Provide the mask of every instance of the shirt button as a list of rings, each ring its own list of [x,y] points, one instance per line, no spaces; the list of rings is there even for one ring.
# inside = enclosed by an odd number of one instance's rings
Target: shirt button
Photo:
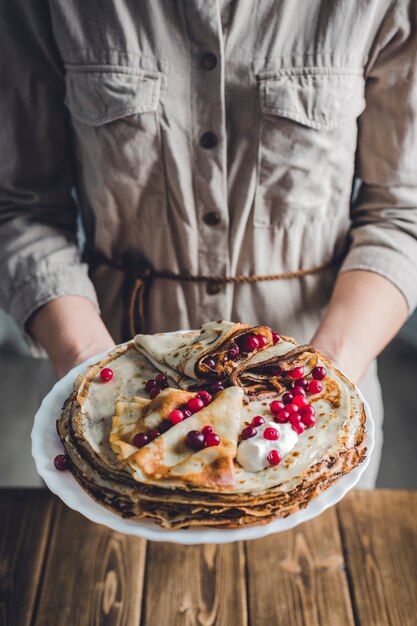
[[[222,289],[222,285],[220,283],[209,282],[206,286],[206,293],[209,295],[216,295],[220,293]]]
[[[202,68],[208,71],[212,70],[216,67],[217,63],[217,58],[215,54],[211,53],[206,53],[201,56],[201,64]]]
[[[207,225],[214,226],[219,224],[221,220],[221,215],[217,212],[208,212],[203,215],[203,220]]]
[[[218,143],[218,139],[216,134],[210,131],[207,131],[207,132],[200,136],[200,146],[205,149],[212,149],[216,147]]]

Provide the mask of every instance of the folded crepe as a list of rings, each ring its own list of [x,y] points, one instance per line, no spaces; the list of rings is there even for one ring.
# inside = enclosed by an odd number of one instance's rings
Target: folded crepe
[[[228,528],[268,522],[278,517],[284,517],[306,506],[308,502],[363,460],[366,452],[365,411],[354,385],[320,354],[286,336],[276,344],[244,358],[235,368],[227,380],[228,387],[214,396],[210,404],[167,430],[161,428],[173,409],[181,408],[199,392],[180,388],[174,377],[168,379],[169,386],[152,400],[145,388],[146,381],[165,369],[167,364],[151,361],[131,343],[113,350],[103,361],[91,367],[75,381],[73,391],[64,406],[57,427],[68,458],[70,471],[91,497],[121,516],[152,520],[167,528],[173,529],[204,525]],[[316,362],[327,369],[322,392],[307,398],[315,410],[316,425],[299,434],[291,450],[283,454],[280,465],[265,465],[254,471],[244,465],[241,452],[247,443],[242,433],[255,416],[262,416],[266,422],[273,420],[270,404],[263,395],[270,385],[264,376],[276,377],[285,390],[289,384],[283,373],[302,363],[305,367],[306,377],[311,378],[309,367]],[[184,444],[190,430],[201,430],[210,425],[220,438],[220,444],[195,451]],[[134,443],[135,435],[159,428],[161,434],[139,449]],[[111,367],[114,375],[111,383],[102,383],[99,373],[102,367]],[[279,367],[280,371],[269,372],[270,367]]]
[[[319,360],[313,346],[296,344],[293,339],[282,335],[279,342],[249,356],[232,371],[230,378],[231,383],[242,387],[248,396],[255,396],[259,399],[273,397],[286,391],[286,385],[288,381],[287,372],[299,366],[304,366],[304,375],[308,376]]]
[[[154,402],[143,404],[140,400],[127,406],[123,403],[118,403],[112,425],[110,440],[113,449],[131,469],[135,480],[156,479],[162,484],[178,477],[185,484],[203,488],[209,486],[214,487],[235,486],[235,473],[233,461],[235,457],[239,430],[241,425],[240,416],[244,394],[240,388],[231,387],[220,392],[210,404],[184,421],[169,429],[138,451],[132,442],[136,434],[148,431],[161,425],[173,409],[181,407],[188,399],[196,394],[168,388],[157,397],[158,403]],[[185,443],[186,434],[193,430],[201,431],[206,426],[211,426],[220,437],[221,443],[217,446],[196,451],[191,450]]]
[[[141,433],[146,433],[153,429],[158,429],[167,418],[172,411],[184,405],[191,398],[196,396],[196,393],[170,388],[166,388],[154,399],[150,400],[135,396],[130,402],[122,401],[116,402],[116,409],[112,421],[112,425],[109,438],[110,444],[112,448],[120,457],[123,460],[129,457],[132,453],[138,450],[130,444],[136,434]]]
[[[249,325],[224,321],[203,324],[201,330],[182,334],[171,334],[163,333],[152,335],[137,335],[134,340],[137,349],[152,363],[184,389],[201,387],[205,382],[223,380],[228,378],[237,365],[245,361],[248,355],[241,347],[241,340],[245,334],[263,335],[266,339],[266,344],[254,350],[251,355],[263,352],[267,348],[273,345],[272,332],[270,328],[265,326],[258,326],[250,327]]]

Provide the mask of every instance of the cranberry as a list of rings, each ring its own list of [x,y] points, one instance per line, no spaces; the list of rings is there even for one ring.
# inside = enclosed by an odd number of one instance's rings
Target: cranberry
[[[259,348],[259,341],[258,337],[254,334],[248,334],[244,336],[240,339],[240,343],[241,347],[244,352],[252,352],[257,349]]]
[[[205,435],[207,435],[215,432],[212,426],[208,425],[202,429],[202,433]]]
[[[291,424],[300,422],[301,421],[301,417],[299,413],[292,413],[294,414],[290,414],[290,420],[289,420]]]
[[[103,368],[100,372],[100,377],[103,383],[104,382],[110,382],[113,378],[113,370],[109,368]]]
[[[291,392],[287,392],[283,394],[282,399],[284,405],[290,404],[292,401],[294,396],[293,395]]]
[[[150,440],[154,440],[156,438],[160,435],[160,433],[157,429],[153,429],[149,431],[148,436]]]
[[[276,401],[271,402],[269,406],[270,409],[273,414],[276,415],[283,409],[284,409],[284,405],[285,406],[283,402],[278,400],[274,400]]]
[[[308,404],[308,402],[307,398],[303,395],[295,395],[294,399],[293,400],[293,404],[294,404],[299,408]]]
[[[205,445],[208,447],[216,446],[220,444],[220,436],[215,433],[210,433],[205,436]]]
[[[317,380],[321,380],[325,378],[327,374],[327,373],[325,368],[321,366],[317,366],[313,368],[312,373],[312,377]]]
[[[273,331],[272,332],[272,336],[273,344],[275,344],[279,342],[280,340],[280,335],[277,333]]]
[[[291,392],[294,396],[300,395],[303,396],[307,395],[306,394],[306,392],[303,386],[296,384],[292,387]]]
[[[199,411],[204,408],[205,405],[202,399],[198,397],[195,397],[188,400],[187,405],[186,404],[188,410],[193,414]]]
[[[274,449],[272,450],[271,450],[267,457],[269,463],[274,466],[279,464],[282,460],[278,450]]]
[[[311,394],[315,394],[320,393],[323,389],[323,384],[318,380],[311,380],[309,383],[308,388],[308,392]]]
[[[303,388],[305,390],[307,389],[308,383],[309,382],[307,378],[303,377],[298,379],[297,380],[293,382],[294,386],[299,386]]]
[[[275,428],[271,427],[266,427],[263,433],[263,437],[268,440],[276,440],[279,438],[279,434],[277,430]]]
[[[293,379],[298,379],[304,377],[304,368],[303,366],[299,366],[299,367],[294,368],[288,372],[288,376]]]
[[[184,418],[187,418],[191,416],[192,414],[190,410],[186,409],[183,410]]]
[[[267,346],[269,343],[267,337],[261,334],[258,334],[254,336],[258,339],[259,347],[261,348]]]
[[[146,381],[145,386],[145,390],[149,393],[151,390],[152,389],[158,385],[154,379],[150,379]]]
[[[285,410],[281,410],[276,416],[275,418],[278,423],[286,423],[288,422],[290,418],[290,414],[289,412]]]
[[[301,422],[308,428],[314,427],[316,423],[316,420],[314,416],[306,414],[301,416]]]
[[[314,407],[309,404],[305,406],[304,406],[299,409],[299,413],[301,417],[302,418],[307,415],[313,416],[315,415],[315,411]]]
[[[165,374],[163,373],[159,373],[155,378],[155,382],[159,385],[161,386],[165,384],[167,384],[167,378]]]
[[[299,435],[303,433],[305,429],[305,428],[304,424],[300,421],[295,421],[290,423],[294,431]]]
[[[201,450],[204,446],[205,442],[205,438],[203,433],[197,430],[193,430],[188,432],[185,438],[185,442],[188,447],[193,450],[197,451]]]
[[[153,399],[162,391],[161,387],[157,386],[154,386],[149,392],[149,396],[152,400]]]
[[[168,420],[164,420],[159,426],[158,428],[160,433],[162,434],[168,431],[172,426],[171,422]]]
[[[298,413],[299,408],[296,404],[292,403],[289,404],[285,406],[285,410],[291,415],[295,413]]]
[[[242,439],[246,440],[247,439],[254,437],[257,433],[255,426],[249,425],[242,430],[241,435]]]
[[[214,370],[215,368],[216,363],[215,363],[214,359],[209,356],[208,356],[203,359],[202,360],[202,364],[203,364],[208,368]]]
[[[212,394],[215,394],[223,390],[224,388],[224,384],[218,381],[211,385],[210,390]]]
[[[144,433],[137,433],[134,437],[132,441],[133,445],[137,447],[137,448],[141,448],[145,446],[150,440],[148,435]]]
[[[59,454],[61,455],[57,455],[54,459],[54,465],[56,469],[60,471],[64,471],[68,469],[68,458],[66,454]]]
[[[184,420],[184,415],[183,411],[177,409],[172,411],[171,412],[168,418],[170,422],[174,425],[179,423]]]
[[[279,366],[275,366],[271,368],[270,371],[271,376],[278,376],[278,377],[283,375],[283,371]]]
[[[235,345],[228,350],[227,355],[230,360],[234,360],[235,359],[239,356],[240,352],[240,348],[236,345]]]
[[[262,416],[258,415],[259,416],[254,416],[251,421],[251,424],[256,427],[258,427],[264,424],[265,423],[265,419]]]
[[[203,401],[204,405],[205,406],[206,406],[211,402],[212,398],[211,394],[207,391],[203,390],[204,391],[201,391],[197,394],[199,399],[200,398]]]

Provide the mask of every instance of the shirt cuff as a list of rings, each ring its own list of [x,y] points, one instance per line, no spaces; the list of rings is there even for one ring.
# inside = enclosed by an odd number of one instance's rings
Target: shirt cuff
[[[26,324],[30,317],[37,309],[60,296],[71,295],[81,296],[89,299],[100,313],[97,297],[94,287],[88,275],[88,267],[85,263],[76,265],[61,267],[51,272],[43,272],[32,275],[25,281],[13,295],[11,299],[9,311],[22,330],[29,351],[32,356],[40,358],[47,358],[46,352],[36,339],[27,332]]]
[[[404,297],[406,301],[410,316],[417,305],[417,264],[400,252],[396,250],[379,246],[367,245],[355,247],[350,249],[340,268],[339,273],[352,270],[364,270],[376,273],[384,277],[397,287]]]

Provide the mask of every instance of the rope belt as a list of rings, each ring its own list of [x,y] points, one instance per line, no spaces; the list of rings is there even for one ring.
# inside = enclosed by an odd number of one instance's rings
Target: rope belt
[[[192,275],[185,273],[175,273],[167,271],[160,271],[147,267],[142,270],[138,270],[133,276],[128,295],[128,303],[127,307],[129,332],[131,337],[135,336],[139,330],[144,328],[145,314],[145,292],[150,286],[153,280],[160,279],[183,282],[194,282],[210,284],[236,284],[283,280],[302,277],[320,272],[338,264],[341,260],[341,257],[336,257],[328,262],[308,268],[278,274],[258,275],[240,275],[232,276],[210,275]]]

